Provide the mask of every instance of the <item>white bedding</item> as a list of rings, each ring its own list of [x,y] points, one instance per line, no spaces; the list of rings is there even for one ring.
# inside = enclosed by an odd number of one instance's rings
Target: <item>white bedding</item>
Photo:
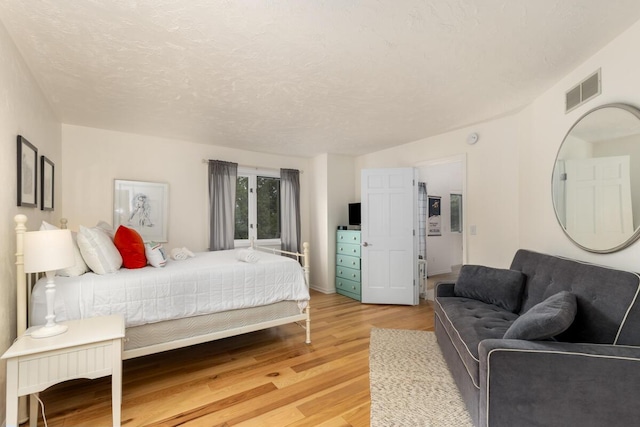
[[[291,258],[260,252],[258,263],[249,263],[238,261],[235,250],[197,253],[195,257],[180,261],[170,260],[164,268],[147,267],[133,270],[121,269],[116,273],[104,275],[89,273],[76,277],[56,277],[56,320],[60,321],[114,314],[123,314],[127,327],[168,320],[269,304],[286,300],[298,301],[301,310],[305,308],[309,297],[309,293],[300,264]],[[35,286],[32,295],[30,325],[44,324],[46,312],[45,291],[45,280],[41,279]]]

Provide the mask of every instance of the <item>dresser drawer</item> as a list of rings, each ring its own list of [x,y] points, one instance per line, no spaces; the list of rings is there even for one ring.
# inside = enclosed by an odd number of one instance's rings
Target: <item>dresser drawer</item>
[[[346,279],[360,283],[361,279],[361,274],[360,270],[338,266],[336,269],[336,276],[342,278]]]
[[[361,295],[361,283],[339,277],[336,277],[336,289],[348,292],[352,294]]]
[[[360,257],[361,252],[361,248],[359,244],[351,244],[338,242],[337,245],[337,254],[340,255],[342,254],[356,257]]]
[[[336,267],[346,267],[355,269],[360,270],[361,264],[360,258],[352,256],[342,255],[338,254],[336,260]]]
[[[361,240],[361,232],[358,230],[339,230],[337,233],[337,242],[339,243],[343,242],[344,243],[351,243],[360,244]]]

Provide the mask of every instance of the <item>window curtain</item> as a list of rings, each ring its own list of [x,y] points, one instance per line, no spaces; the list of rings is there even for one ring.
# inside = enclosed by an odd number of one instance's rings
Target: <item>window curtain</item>
[[[235,210],[236,196],[237,163],[226,162],[217,160],[209,160],[208,164],[209,178],[210,229],[210,243],[209,250],[213,251],[231,249],[235,248],[234,247]]]
[[[280,169],[281,225],[281,246],[282,250],[293,252],[299,252],[300,248],[301,229],[300,224],[300,195],[299,170],[289,169]]]

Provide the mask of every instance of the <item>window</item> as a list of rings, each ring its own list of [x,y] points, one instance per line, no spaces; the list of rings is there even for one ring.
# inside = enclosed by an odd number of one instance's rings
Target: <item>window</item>
[[[450,212],[451,228],[451,232],[455,232],[462,233],[462,194],[455,194],[451,193],[450,196],[450,202],[451,208]]]
[[[262,244],[280,244],[280,182],[279,173],[266,171],[246,170],[239,167],[236,187],[235,236],[236,245],[248,244],[250,239],[260,240]]]

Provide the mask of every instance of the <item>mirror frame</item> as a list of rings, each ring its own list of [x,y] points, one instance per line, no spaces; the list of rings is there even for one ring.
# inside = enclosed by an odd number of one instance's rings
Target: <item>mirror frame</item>
[[[596,107],[588,111],[576,120],[566,133],[558,149],[553,165],[551,179],[551,200],[555,216],[559,226],[572,243],[584,250],[592,253],[607,254],[616,252],[626,248],[633,244],[640,236],[640,226],[634,230],[634,233],[625,241],[615,247],[604,249],[595,249],[586,247],[574,240],[568,232],[558,216],[558,212],[556,206],[554,194],[554,177],[558,158],[567,138],[575,127],[585,118],[596,111],[607,108],[616,108],[624,110],[632,114],[640,121],[640,109],[630,105],[621,103],[611,103]]]

